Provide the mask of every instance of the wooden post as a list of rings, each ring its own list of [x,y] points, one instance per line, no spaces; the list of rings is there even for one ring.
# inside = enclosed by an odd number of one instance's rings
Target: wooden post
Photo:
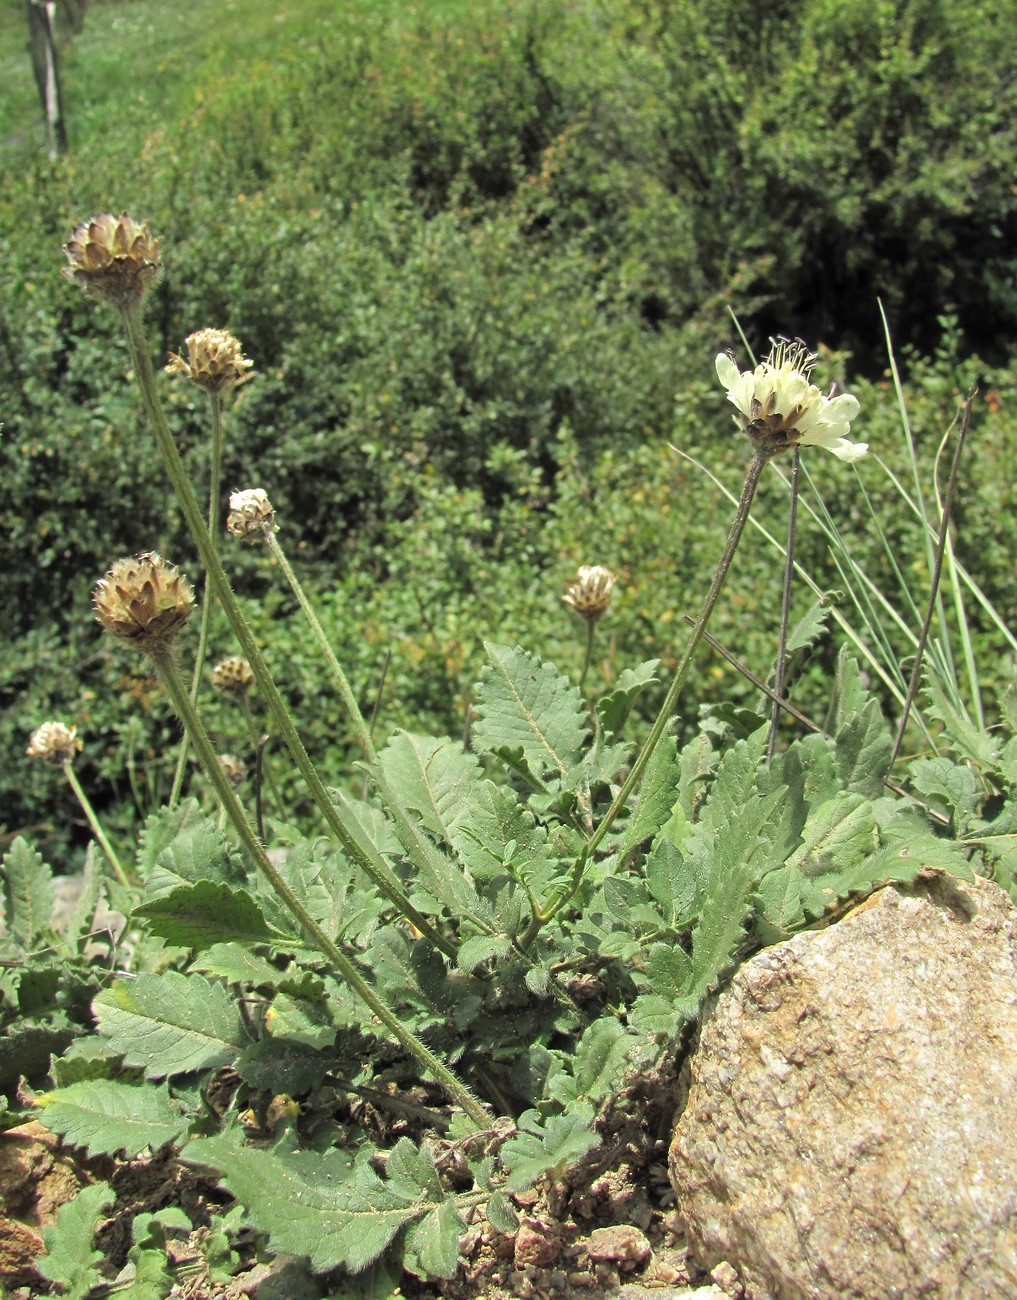
[[[67,152],[67,139],[60,90],[57,48],[54,37],[54,23],[57,5],[55,0],[26,0],[27,15],[29,28],[29,50],[46,122],[50,159]]]

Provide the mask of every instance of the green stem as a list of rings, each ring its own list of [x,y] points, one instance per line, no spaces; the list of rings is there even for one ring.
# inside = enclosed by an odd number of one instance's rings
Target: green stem
[[[800,448],[796,445],[793,450],[793,458],[790,479],[790,500],[781,615],[774,682],[774,698],[772,702],[770,726],[767,748],[767,762],[771,761],[774,754],[784,691],[787,639],[792,595],[794,568],[794,551],[800,476]]]
[[[168,646],[148,651],[164,687],[180,720],[187,731],[206,776],[212,784],[246,851],[312,944],[327,958],[353,991],[408,1052],[439,1081],[453,1099],[480,1129],[489,1126],[489,1116],[465,1086],[402,1023],[361,976],[352,961],[324,932],[291,889],[268,857],[219,762],[213,746],[182,682]]]
[[[212,426],[212,436],[208,525],[209,534],[213,539],[217,538],[221,488],[222,454],[222,395],[218,392],[210,392],[208,396]],[[199,638],[190,692],[191,701],[196,705],[206,653],[211,613],[215,601],[210,594],[207,574],[202,604]],[[169,805],[172,809],[179,799],[183,784],[189,747],[189,737],[185,731],[181,745]]]
[[[770,456],[766,451],[757,450],[747,472],[735,516],[721,557],[702,607],[664,702],[647,739],[615,799],[583,850],[565,893],[559,897],[550,897],[542,912],[535,915],[524,939],[529,940],[540,926],[547,923],[573,896],[581,883],[586,864],[603,840],[638,783],[658,743],[673,720],[676,705],[689,673],[694,658],[718,599],[748,519],[751,506],[762,471]]]
[[[66,777],[80,804],[92,831],[107,857],[120,883],[129,887],[130,882],[117,856],[103,830],[83,788],[77,778],[70,761],[66,759],[62,765]]]
[[[272,528],[264,528],[262,535],[279,565],[309,623],[316,641],[332,673],[348,718],[355,731],[368,763],[372,764],[370,773],[395,824],[399,840],[408,856],[420,870],[427,871],[429,867],[427,857],[435,852],[399,797],[397,792],[376,763],[377,753],[370,730],[357,703],[345,674],[334,653],[325,632],[310,603]],[[469,920],[488,933],[494,933],[493,928],[482,918],[471,913]]]
[[[359,825],[349,824],[340,816],[302,742],[228,581],[159,402],[139,307],[122,311],[129,353],[142,396],[142,400],[169,477],[214,592],[219,601],[251,667],[276,728],[290,752],[312,798],[345,851],[406,918],[441,951],[454,960],[457,947],[437,931],[431,921],[414,908],[393,871]]]
[[[587,633],[584,662],[578,685],[580,692],[582,692],[588,672],[592,662],[596,620],[589,618],[585,620]]]
[[[323,628],[280,544],[273,528],[263,529],[263,538],[278,563],[310,626],[318,646],[323,655],[335,681],[347,716],[356,732],[357,738],[369,762],[374,762],[377,756],[370,730],[364,718],[344,672],[336,657]]]

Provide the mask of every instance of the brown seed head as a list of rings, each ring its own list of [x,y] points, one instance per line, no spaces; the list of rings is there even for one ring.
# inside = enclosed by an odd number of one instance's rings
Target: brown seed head
[[[169,354],[171,359],[164,369],[170,374],[183,373],[197,385],[208,392],[220,392],[237,386],[253,376],[249,373],[254,363],[243,356],[241,343],[231,334],[219,329],[204,329],[191,334],[185,341],[187,360],[174,353]]]
[[[212,671],[212,685],[226,697],[239,701],[245,698],[253,686],[255,679],[253,672],[247,660],[239,656],[229,656],[215,665]]]
[[[580,566],[577,580],[569,588],[562,600],[589,623],[596,623],[609,607],[615,578],[614,574],[604,566]]]
[[[25,752],[30,757],[37,758],[56,766],[73,759],[74,754],[81,751],[82,743],[76,734],[76,729],[55,721],[48,721],[39,726],[32,734]]]
[[[124,211],[118,218],[105,212],[76,227],[64,250],[70,264],[62,269],[64,276],[79,285],[85,292],[119,309],[138,305],[159,275],[159,240],[152,238],[148,225],[136,222]]]
[[[98,620],[118,638],[130,642],[142,651],[152,651],[167,645],[183,628],[194,609],[194,594],[189,584],[173,565],[166,562],[154,551],[134,557],[118,560],[93,590],[93,603]]]
[[[264,490],[256,488],[232,493],[230,499],[230,511],[227,521],[227,529],[231,534],[249,542],[255,543],[266,539],[266,533],[279,531],[274,522],[275,512]]]
[[[220,754],[218,758],[219,765],[232,787],[237,790],[246,778],[246,767],[242,760],[231,754]]]

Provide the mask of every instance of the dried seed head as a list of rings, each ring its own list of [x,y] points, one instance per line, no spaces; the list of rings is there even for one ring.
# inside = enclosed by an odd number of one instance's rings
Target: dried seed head
[[[55,721],[48,721],[39,726],[32,734],[25,752],[30,757],[37,758],[56,766],[73,759],[74,754],[81,751],[82,743],[76,734],[76,729]]]
[[[615,576],[608,568],[601,566],[580,566],[577,581],[570,586],[562,600],[588,622],[596,623],[609,608]]]
[[[64,249],[69,265],[63,268],[64,276],[79,285],[85,292],[119,309],[138,305],[159,275],[159,240],[152,238],[148,225],[136,222],[124,211],[119,217],[104,212],[77,227]]]
[[[234,755],[228,754],[222,754],[217,757],[220,767],[234,789],[239,788],[246,778],[246,767],[242,760]]]
[[[247,660],[239,656],[229,656],[215,665],[212,671],[212,681],[213,687],[229,698],[239,701],[245,699],[256,679]]]
[[[274,522],[275,512],[265,491],[261,489],[256,488],[232,493],[230,497],[230,511],[227,521],[227,530],[232,534],[244,540],[254,543],[265,540],[267,533],[279,531]]]
[[[249,373],[254,363],[243,356],[241,343],[231,334],[219,329],[204,329],[191,334],[184,342],[188,360],[170,352],[170,363],[165,366],[165,371],[170,374],[183,373],[197,385],[208,392],[220,392],[237,386],[253,376]]]
[[[156,650],[171,642],[187,622],[194,608],[194,594],[189,584],[173,565],[165,562],[155,551],[118,560],[93,590],[93,603],[97,619],[117,637],[133,644],[142,651]]]

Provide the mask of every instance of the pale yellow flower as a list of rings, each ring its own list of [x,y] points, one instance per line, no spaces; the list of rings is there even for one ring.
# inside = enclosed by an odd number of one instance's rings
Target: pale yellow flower
[[[809,380],[815,360],[802,341],[774,340],[769,357],[752,370],[740,372],[730,354],[720,353],[716,359],[717,375],[740,414],[734,418],[757,445],[774,454],[794,446],[822,446],[847,463],[859,460],[868,451],[868,444],[849,442],[850,421],[858,415],[859,403],[852,394],[826,396]]]

